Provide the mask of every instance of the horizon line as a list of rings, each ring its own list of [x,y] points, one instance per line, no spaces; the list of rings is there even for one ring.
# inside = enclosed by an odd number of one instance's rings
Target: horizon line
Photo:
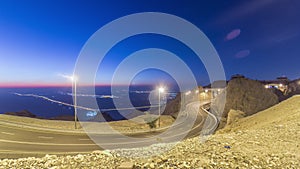
[[[72,87],[72,84],[1,84],[0,82],[0,88],[44,88],[67,87]],[[109,84],[99,84],[91,85],[88,84],[84,85],[79,85],[82,87],[101,87],[116,86],[120,86],[120,87],[124,86],[128,86],[129,85],[123,84],[113,84],[115,85]],[[131,84],[130,86],[153,86],[157,84],[149,83],[141,83],[139,84]],[[169,85],[171,84],[166,84]]]

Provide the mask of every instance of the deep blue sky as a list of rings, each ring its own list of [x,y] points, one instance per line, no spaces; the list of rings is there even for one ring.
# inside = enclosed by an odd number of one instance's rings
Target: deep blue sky
[[[163,0],[151,0],[143,1],[139,0],[99,1],[71,1],[54,0],[36,1],[26,0],[22,1],[6,0],[0,0],[0,85],[25,85],[34,84],[38,85],[65,84],[70,83],[59,75],[72,74],[80,50],[91,35],[104,25],[117,18],[130,14],[140,12],[161,12],[173,14],[183,18],[194,24],[202,30],[212,42],[219,54],[223,64],[227,78],[234,74],[239,73],[255,79],[272,79],[284,75],[292,79],[300,77],[300,0],[242,0],[238,1],[232,0],[207,1],[197,0],[193,1]],[[182,57],[193,70],[200,84],[208,84],[208,78],[203,65],[194,60],[193,54],[186,46],[166,37],[155,35],[147,35],[143,36],[136,36],[123,41],[112,50],[102,65],[105,71],[99,74],[98,83],[107,83],[110,74],[122,59],[134,51],[149,47],[158,47],[172,51]],[[166,76],[158,71],[154,71],[142,72],[136,78],[139,83],[149,83],[163,80]]]

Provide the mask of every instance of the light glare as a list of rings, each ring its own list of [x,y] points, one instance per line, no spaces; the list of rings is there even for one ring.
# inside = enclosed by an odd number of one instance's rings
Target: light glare
[[[165,89],[164,87],[159,87],[159,92],[162,93],[166,90]]]

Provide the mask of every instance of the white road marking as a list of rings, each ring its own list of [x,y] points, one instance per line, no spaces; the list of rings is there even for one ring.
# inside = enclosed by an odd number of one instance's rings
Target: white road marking
[[[38,138],[43,139],[53,139],[53,137],[42,136],[38,136]]]
[[[129,139],[126,137],[118,137],[116,138],[112,138],[115,139]]]
[[[2,134],[11,135],[16,135],[13,133],[5,132],[1,132]]]
[[[92,140],[90,139],[80,139],[80,138],[78,140],[83,141]]]
[[[13,150],[0,150],[0,152],[13,152]]]
[[[0,139],[0,142],[11,143],[20,144],[35,145],[40,145],[55,146],[94,146],[97,144],[66,144],[52,143],[48,143],[32,142],[24,142],[20,141],[6,140]]]

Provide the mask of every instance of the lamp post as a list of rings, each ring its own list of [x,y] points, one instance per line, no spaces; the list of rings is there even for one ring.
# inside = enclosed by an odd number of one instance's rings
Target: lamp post
[[[159,114],[158,121],[159,127],[160,129],[160,123],[161,109],[160,111],[161,107],[160,109],[161,105],[161,99],[160,101],[161,97],[160,99],[161,95],[160,97],[161,93],[162,93],[166,90],[162,87],[161,87],[157,90],[159,90],[158,93],[158,95],[159,107],[158,106],[159,110],[158,108]]]
[[[208,89],[205,89],[204,94],[204,101],[206,98],[206,96],[208,92]]]
[[[78,80],[77,76],[73,74],[73,76],[72,76],[61,74],[58,75],[69,80],[72,82],[72,89],[74,93],[73,97],[74,103],[74,115],[75,113],[74,117],[75,115],[74,121],[75,129],[77,129],[77,123],[76,125],[77,121],[77,80]]]
[[[74,99],[73,97],[74,103],[74,126],[76,130],[77,128],[77,78],[74,74],[71,78],[73,88],[74,94]]]

